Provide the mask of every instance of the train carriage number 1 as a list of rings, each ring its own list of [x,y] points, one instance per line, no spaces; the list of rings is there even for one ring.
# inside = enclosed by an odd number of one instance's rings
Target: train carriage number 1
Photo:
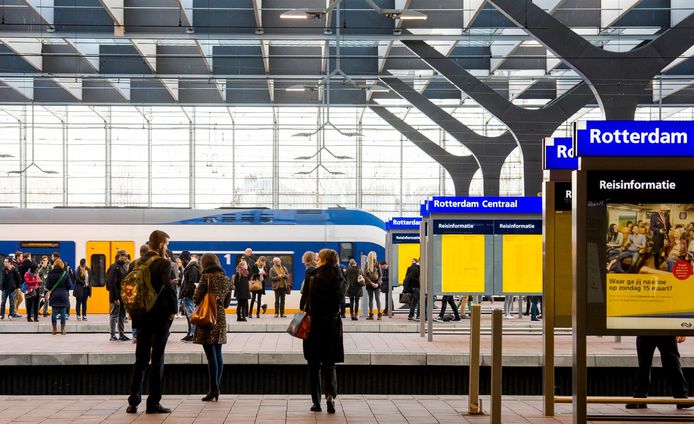
[[[224,257],[226,260],[226,265],[231,265],[231,254],[225,254]]]

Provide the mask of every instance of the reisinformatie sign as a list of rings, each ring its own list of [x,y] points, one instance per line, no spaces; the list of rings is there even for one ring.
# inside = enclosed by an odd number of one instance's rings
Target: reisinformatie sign
[[[592,334],[601,334],[605,331],[632,330],[675,330],[690,329],[694,323],[694,277],[691,272],[694,258],[694,181],[690,171],[591,171],[587,178],[587,263],[588,267],[587,300],[588,327]]]

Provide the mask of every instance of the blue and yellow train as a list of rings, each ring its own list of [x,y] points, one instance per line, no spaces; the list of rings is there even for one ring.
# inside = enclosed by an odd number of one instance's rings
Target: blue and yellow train
[[[299,289],[305,272],[300,256],[307,250],[317,251],[323,248],[335,249],[344,263],[351,257],[358,259],[370,251],[376,251],[379,258],[384,258],[385,230],[384,221],[365,211],[341,208],[320,210],[316,209],[277,210],[269,209],[230,209],[208,210],[174,209],[96,208],[15,209],[0,209],[0,255],[12,254],[16,251],[31,252],[37,262],[41,255],[59,252],[64,260],[74,267],[83,257],[92,271],[94,289],[89,304],[89,313],[109,313],[108,294],[104,286],[106,272],[112,263],[118,250],[127,250],[133,259],[138,256],[139,248],[147,239],[150,232],[158,228],[171,236],[170,249],[176,253],[187,249],[194,254],[211,253],[217,254],[223,267],[229,275],[234,273],[238,258],[246,248],[252,248],[256,256],[280,257],[293,276],[293,287]],[[288,297],[288,310],[298,306],[298,293]],[[272,291],[268,291],[267,304],[273,306]]]

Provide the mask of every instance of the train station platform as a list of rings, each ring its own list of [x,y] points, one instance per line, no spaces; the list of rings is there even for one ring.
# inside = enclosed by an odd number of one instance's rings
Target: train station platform
[[[385,317],[380,320],[367,320],[361,316],[358,322],[350,320],[349,316],[343,320],[343,328],[345,333],[419,333],[419,322],[408,321],[406,314],[397,314],[393,318]],[[242,322],[236,321],[235,315],[227,314],[227,321],[228,331],[232,333],[284,333],[291,319],[291,315],[287,318],[276,318],[272,315],[268,314]],[[0,320],[0,333],[46,333],[51,331],[50,317],[40,317],[39,323],[27,322],[25,317],[16,318],[12,321],[6,320]],[[67,331],[71,333],[109,333],[109,316],[105,314],[94,314],[89,316],[87,321],[78,321],[73,315],[67,323]],[[504,323],[505,327],[511,331],[524,329],[536,331],[541,331],[542,322],[531,322],[527,315],[521,318],[507,319]],[[451,321],[443,323],[436,322],[436,327],[442,330],[463,331],[469,327],[470,319],[464,319],[460,321]],[[187,332],[187,325],[185,317],[181,317],[173,322],[171,331],[175,333]],[[482,327],[491,328],[491,314],[482,314]],[[126,322],[126,331],[131,331],[130,324]]]
[[[134,357],[135,344],[129,342],[110,342],[108,334],[70,333],[64,336],[43,332],[3,334],[0,346],[0,370],[12,385],[0,385],[0,395],[120,395],[126,393]],[[437,335],[432,343],[415,333],[375,333],[353,332],[344,334],[345,363],[338,366],[342,394],[418,394],[423,395],[466,394],[468,386],[469,336],[464,334]],[[232,394],[296,394],[304,392],[306,383],[306,363],[303,357],[302,342],[282,332],[262,333],[230,332],[223,352],[225,367],[224,381]],[[597,396],[613,395],[630,396],[637,363],[634,337],[623,337],[619,343],[612,337],[589,337],[588,342],[589,394]],[[504,395],[540,395],[542,391],[542,334],[510,334],[503,337],[503,351]],[[187,394],[202,390],[206,384],[206,360],[201,346],[180,341],[184,333],[173,333],[169,339],[166,354],[167,394]],[[572,340],[570,334],[556,336],[556,391],[558,395],[569,395],[571,388]],[[484,333],[481,337],[481,370],[480,389],[482,394],[488,393],[491,358],[491,336]],[[680,345],[683,368],[688,381],[694,381],[694,343],[687,342]],[[669,395],[657,354],[654,362],[652,395]]]
[[[412,396],[350,395],[338,396],[335,415],[309,412],[310,397],[306,395],[276,396],[228,395],[222,394],[218,402],[205,404],[199,400],[202,395],[174,396],[164,396],[162,404],[172,409],[171,415],[155,416],[142,413],[130,415],[125,413],[127,398],[123,396],[60,396],[23,398],[13,397],[0,397],[0,424],[19,423],[83,424],[90,423],[114,424],[135,423],[163,423],[190,424],[196,423],[271,424],[291,423],[382,424],[428,424],[435,423],[458,424],[480,424],[489,422],[489,415],[467,415],[467,398],[463,396]],[[572,423],[571,405],[558,405],[556,417],[543,417],[540,397],[526,397],[504,396],[502,406],[501,422],[519,424]],[[694,412],[684,410],[678,411],[672,406],[653,406],[646,410],[627,410],[621,405],[590,405],[590,413],[628,418],[634,415],[648,414],[653,416],[651,423],[659,423],[658,416],[670,415],[690,419]],[[488,397],[481,397],[483,405],[489,405]]]

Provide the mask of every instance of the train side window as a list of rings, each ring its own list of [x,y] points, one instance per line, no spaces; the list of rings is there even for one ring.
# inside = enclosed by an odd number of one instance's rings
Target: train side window
[[[106,260],[106,256],[102,254],[93,254],[90,258],[90,265],[92,273],[92,277],[93,286],[100,287],[105,286]]]
[[[347,242],[342,242],[344,243],[340,243],[340,249],[339,253],[340,261],[343,262],[347,262],[349,259],[354,257],[354,252],[353,243]]]

